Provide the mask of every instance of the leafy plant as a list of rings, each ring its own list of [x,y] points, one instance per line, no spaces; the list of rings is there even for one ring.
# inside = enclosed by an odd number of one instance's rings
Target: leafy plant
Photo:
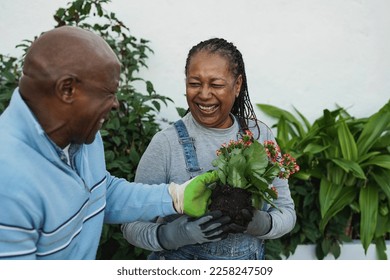
[[[223,144],[217,152],[217,158],[212,162],[213,166],[217,167],[217,172],[219,179],[223,185],[228,185],[234,188],[239,188],[244,189],[252,194],[253,206],[260,210],[264,201],[276,207],[272,201],[277,198],[277,191],[274,186],[270,188],[275,177],[286,178],[300,169],[296,164],[294,159],[287,154],[281,155],[279,149],[273,141],[265,141],[263,145],[253,139],[253,135],[250,131],[246,131],[242,138],[236,141],[231,141],[227,144]]]
[[[105,147],[106,164],[109,172],[114,175],[132,181],[140,157],[155,133],[160,130],[156,117],[162,105],[173,101],[169,98],[159,95],[155,91],[152,83],[136,76],[141,67],[147,67],[146,62],[149,54],[153,52],[145,39],[138,39],[131,35],[129,28],[112,13],[106,10],[103,6],[111,1],[108,0],[78,0],[68,3],[66,7],[58,9],[53,16],[57,27],[68,25],[77,26],[90,30],[105,39],[117,55],[122,64],[122,69],[117,96],[121,107],[110,114],[110,118],[104,125],[101,131]],[[104,225],[97,257],[99,259],[144,259],[148,252],[130,245],[122,236],[119,225]],[[13,91],[17,86],[21,71],[21,59],[0,55],[0,112],[2,112],[8,104]],[[135,87],[136,83],[145,86],[146,93],[139,92]],[[27,50],[31,41],[27,40],[19,46]]]
[[[0,74],[1,72],[0,79],[0,113],[3,112],[8,105],[11,97],[12,93],[17,86],[20,75],[21,61],[16,58],[7,56],[0,54]]]
[[[381,110],[367,118],[356,119],[349,115],[342,107],[333,111],[325,110],[323,116],[310,124],[304,116],[296,110],[300,120],[287,111],[266,104],[257,104],[258,108],[268,115],[279,120],[274,126],[277,130],[277,140],[282,150],[289,151],[295,157],[302,170],[290,178],[290,189],[295,202],[298,219],[294,230],[288,235],[277,241],[269,241],[269,258],[278,258],[278,254],[282,253],[287,256],[293,252],[298,244],[317,243],[316,255],[319,259],[323,259],[327,254],[331,253],[337,258],[340,254],[340,244],[356,239],[360,239],[363,247],[366,252],[371,243],[375,243],[379,259],[387,259],[385,241],[390,231],[390,218],[388,214],[390,194],[390,101]]]

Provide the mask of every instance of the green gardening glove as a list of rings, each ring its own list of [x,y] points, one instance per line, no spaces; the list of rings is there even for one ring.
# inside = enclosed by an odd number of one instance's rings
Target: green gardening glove
[[[210,202],[211,189],[207,187],[210,184],[216,182],[219,178],[216,171],[210,171],[203,174],[197,176],[190,181],[187,185],[184,190],[184,200],[183,212],[188,215],[194,217],[199,217],[205,214],[208,206]]]

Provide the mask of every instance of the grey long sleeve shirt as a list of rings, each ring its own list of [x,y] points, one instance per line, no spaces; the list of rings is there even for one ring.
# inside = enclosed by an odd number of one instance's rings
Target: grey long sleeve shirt
[[[212,166],[212,162],[216,157],[216,152],[223,143],[227,143],[231,140],[237,140],[239,128],[237,121],[230,127],[225,129],[208,128],[200,125],[194,119],[190,113],[182,119],[187,128],[189,135],[195,139],[195,147],[199,164],[202,170],[194,174],[189,174],[186,169],[185,160],[182,147],[178,140],[178,135],[173,125],[157,133],[152,140],[142,157],[137,169],[135,181],[150,184],[165,182],[182,183],[190,179],[190,175],[195,176],[212,169],[216,168]],[[272,223],[265,234],[256,236],[262,239],[272,239],[280,237],[293,229],[296,221],[296,215],[287,180],[277,178],[272,182],[278,192],[278,199],[273,202],[281,211],[271,207],[267,211],[272,218]],[[131,244],[139,247],[153,251],[158,251],[162,250],[157,240],[156,231],[158,225],[154,223],[136,222],[121,226],[125,237]],[[271,131],[264,123],[259,122],[260,134],[258,141],[262,143],[267,140],[276,141]],[[256,140],[258,135],[258,131],[255,127],[252,131]],[[251,232],[256,232],[256,230],[251,230]],[[250,127],[254,126],[254,122]]]

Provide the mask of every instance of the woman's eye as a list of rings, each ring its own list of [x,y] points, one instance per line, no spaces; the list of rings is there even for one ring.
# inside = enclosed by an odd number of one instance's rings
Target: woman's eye
[[[189,86],[194,87],[200,87],[200,83],[189,83]]]
[[[214,88],[222,88],[225,86],[222,84],[212,84],[211,86]]]

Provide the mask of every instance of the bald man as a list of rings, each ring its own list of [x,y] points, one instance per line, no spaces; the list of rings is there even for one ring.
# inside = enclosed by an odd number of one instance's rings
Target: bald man
[[[115,54],[104,40],[91,32],[74,27],[62,27],[46,32],[33,43],[26,55],[19,88],[15,89],[9,106],[0,117],[0,211],[0,259],[95,259],[103,223],[124,223],[140,220],[151,220],[158,216],[195,211],[205,212],[209,193],[205,185],[216,180],[214,174],[196,178],[182,185],[171,184],[151,185],[136,184],[112,176],[106,171],[102,139],[99,132],[110,111],[119,107],[116,95],[120,73],[120,64]],[[225,224],[217,216],[206,216],[217,228]],[[195,230],[203,231],[196,223]]]

